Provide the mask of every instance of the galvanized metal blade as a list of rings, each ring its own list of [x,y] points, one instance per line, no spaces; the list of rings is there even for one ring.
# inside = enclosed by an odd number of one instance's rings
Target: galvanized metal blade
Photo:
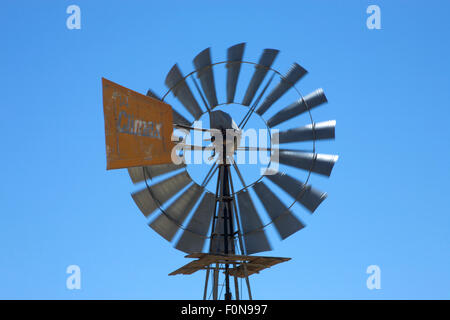
[[[269,119],[267,123],[269,127],[273,127],[296,116],[301,114],[318,106],[328,101],[322,89],[320,88],[293,103],[281,110],[279,112]]]
[[[256,113],[262,116],[277,100],[293,86],[305,75],[306,75],[307,71],[297,63],[294,63],[291,67],[288,72],[273,89],[268,95],[260,106],[257,110]]]
[[[186,229],[183,232],[175,247],[177,249],[187,253],[194,253],[201,252],[204,246],[208,230],[209,230],[214,212],[215,201],[215,197],[211,192],[206,192],[203,197],[200,203],[188,224]]]
[[[209,104],[210,109],[214,108],[218,104],[217,100],[213,70],[211,60],[210,47],[201,52],[194,58],[193,63],[197,71],[197,77],[199,78],[201,86],[204,92]]]
[[[274,224],[277,231],[281,238],[284,239],[288,237],[301,229],[305,226],[299,219],[295,217],[292,213],[270,189],[261,181],[252,186],[266,210]]]
[[[250,105],[258,89],[261,84],[279,52],[279,50],[271,49],[265,49],[258,63],[259,64],[255,66],[255,70],[245,94],[242,104],[248,106]]]
[[[203,188],[194,183],[152,222],[150,225],[155,231],[168,241],[170,242],[190,212],[197,202],[203,191]]]
[[[227,95],[227,103],[233,103],[235,95],[237,83],[241,67],[241,63],[243,56],[245,47],[245,43],[240,43],[229,48],[227,52],[227,57],[228,63],[226,64],[227,72],[227,81],[226,85]]]
[[[272,250],[271,246],[265,233],[263,229],[263,225],[254,205],[247,190],[243,190],[237,194],[240,217],[240,221],[242,226],[242,230],[246,252],[246,254],[251,254],[259,252],[270,251]]]
[[[318,190],[309,185],[306,185],[302,182],[284,173],[276,172],[278,173],[267,175],[266,176],[269,180],[273,182],[281,188],[293,198],[297,200],[301,204],[312,213],[316,210],[319,205],[326,199],[327,193]]]
[[[183,116],[174,109],[172,107],[173,118],[173,122],[174,124],[178,124],[188,126],[192,125],[191,124],[191,122],[190,122]]]
[[[127,168],[130,177],[133,183],[136,184],[141,182],[147,179],[153,179],[153,178],[166,173],[178,170],[187,166],[184,164],[177,165],[175,164],[162,164],[160,165],[156,165],[141,167],[133,167]]]
[[[303,169],[308,171],[310,170],[315,173],[327,176],[330,176],[332,170],[335,163],[338,159],[338,155],[317,154],[308,152],[289,150],[278,149],[273,157],[273,161],[277,161],[275,154],[278,153],[278,162],[289,166],[298,168]]]
[[[173,90],[171,91],[196,120],[202,115],[202,111],[197,101],[193,95],[180,70],[176,63],[169,72],[166,78],[165,82],[166,86]]]
[[[276,133],[274,133],[273,138],[278,135],[278,141],[280,144],[284,143],[297,142],[319,140],[335,139],[335,131],[336,121],[332,120],[328,121],[310,124],[305,126],[299,127]]]
[[[162,101],[162,100],[159,95],[158,95],[153,91],[150,89],[149,88],[146,95],[152,98]]]
[[[172,197],[178,192],[192,181],[188,174],[184,171],[174,176],[160,182],[148,188],[145,188],[137,192],[132,193],[132,197],[136,204],[144,215],[147,217],[159,207],[159,204],[163,204]]]
[[[186,118],[179,113],[172,107],[173,117],[173,123],[178,124],[187,125],[185,126],[190,126],[191,124]],[[158,100],[162,101],[162,99],[155,93],[150,89],[147,92],[147,96],[151,97]]]

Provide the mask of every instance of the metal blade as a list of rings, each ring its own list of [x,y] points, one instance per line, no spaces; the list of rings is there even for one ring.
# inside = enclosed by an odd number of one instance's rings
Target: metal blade
[[[206,192],[201,201],[189,223],[186,230],[184,230],[182,234],[175,247],[177,249],[187,253],[193,253],[202,252],[207,233],[211,223],[212,217],[214,212],[215,202],[215,195],[209,192]]]
[[[169,72],[166,78],[165,82],[166,86],[171,89],[174,96],[178,98],[183,105],[191,114],[196,120],[202,115],[202,111],[198,103],[192,93],[181,72],[176,63]]]
[[[227,94],[227,103],[233,103],[235,95],[237,82],[241,67],[241,63],[243,56],[245,47],[245,43],[240,43],[229,48],[227,52],[227,60],[230,61],[226,64],[227,72],[227,82],[226,86]]]
[[[296,63],[294,63],[288,72],[273,89],[268,95],[258,109],[256,113],[262,116],[273,104],[297,82],[305,75],[306,75],[307,71],[302,67]]]
[[[162,100],[159,95],[158,95],[153,91],[150,89],[149,88],[146,95],[152,98],[162,101]]]
[[[242,229],[246,251],[246,254],[251,254],[259,252],[267,251],[271,251],[272,249],[264,231],[262,222],[255,208],[253,203],[247,190],[243,190],[237,194],[239,209],[240,217],[240,221],[242,225]]]
[[[133,183],[136,184],[143,181],[147,178],[144,173],[145,167],[129,167],[131,168],[126,168],[128,169],[128,173]]]
[[[248,106],[250,105],[258,89],[261,84],[279,52],[279,50],[271,49],[265,49],[258,63],[255,67],[255,71],[250,82],[245,94],[242,104]]]
[[[180,196],[159,216],[153,221],[150,225],[155,231],[168,241],[170,242],[173,238],[180,227],[196,203],[203,192],[203,188],[198,185],[194,183]]]
[[[274,174],[266,175],[269,180],[270,180],[280,187],[293,198],[300,202],[302,205],[312,213],[316,210],[319,205],[326,199],[327,193],[318,190],[284,173],[278,172]]]
[[[276,133],[274,135],[278,135],[278,140],[280,144],[285,143],[318,140],[335,139],[335,132],[336,120],[328,121],[310,124],[302,127],[294,128],[289,130]]]
[[[150,187],[149,186],[150,191],[146,188],[132,194],[133,199],[142,212],[146,217],[148,216],[162,204],[168,200],[172,197],[179,191],[187,185],[192,181],[186,171],[184,171],[174,176],[160,182]]]
[[[181,124],[185,125],[190,126],[191,124],[186,118],[179,113],[172,107],[173,119],[173,123],[177,124]],[[162,101],[161,98],[150,89],[147,92],[147,96],[151,97],[158,100]]]
[[[213,70],[211,65],[211,61],[210,48],[207,48],[201,52],[194,58],[193,63],[197,71],[197,76],[199,79],[207,100],[211,109],[215,107],[218,104],[217,99],[214,79]]]
[[[269,119],[267,123],[269,127],[273,127],[298,115],[299,115],[320,105],[327,102],[327,99],[322,89],[320,88],[311,93],[286,107]]]
[[[302,169],[323,175],[330,176],[332,170],[335,163],[338,159],[338,155],[316,154],[308,152],[289,150],[285,150],[281,149],[277,151],[279,157],[278,162],[286,165]],[[276,157],[274,157],[272,161],[276,161]]]
[[[305,226],[299,219],[294,216],[291,212],[271,190],[261,181],[253,185],[253,189],[254,189],[274,224],[277,231],[282,239],[284,239],[303,228]]]
[[[172,107],[173,119],[173,123],[178,124],[189,126],[191,125],[191,122],[190,122],[183,116],[174,109]]]
[[[140,183],[146,179],[153,179],[154,177],[186,167],[186,164],[175,165],[177,164],[163,164],[159,165],[155,165],[142,167],[133,167],[127,168],[129,175],[131,179],[134,184]]]

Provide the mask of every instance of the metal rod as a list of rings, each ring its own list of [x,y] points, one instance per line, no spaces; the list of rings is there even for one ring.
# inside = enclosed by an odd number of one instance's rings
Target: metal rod
[[[214,164],[216,167],[212,173],[206,181],[205,181],[203,186],[206,186],[212,178],[214,175],[217,170],[218,172],[218,169],[217,164]]]
[[[203,99],[203,103],[204,103],[208,113],[210,113],[210,108],[207,103],[202,93],[202,92],[195,79],[195,77],[192,77],[192,79],[196,88],[197,89],[199,94],[200,94],[202,101]]]
[[[214,276],[213,293],[213,300],[218,300],[218,284],[219,268],[219,264],[216,263],[216,267],[214,271]]]
[[[206,271],[206,276],[204,290],[203,300],[206,300],[207,298],[207,292],[209,277],[210,271],[209,267]]]
[[[238,280],[237,276],[234,276],[235,293],[236,299],[236,300],[240,300],[239,291],[239,287]]]
[[[233,158],[230,159],[235,170],[244,188],[246,186],[245,182],[237,165]],[[234,192],[233,193],[234,195]]]
[[[216,130],[200,128],[193,127],[180,124],[175,124],[174,122],[173,126],[177,128],[192,130],[194,130],[206,132],[216,132]]]
[[[223,133],[223,164],[221,165],[223,168],[223,175],[221,195],[222,197],[222,202],[226,199],[227,203],[223,203],[224,242],[224,252],[227,256],[229,253],[229,235],[233,233],[231,227],[231,223],[229,208],[229,199],[230,194],[229,189],[229,165],[226,160],[226,135],[227,134]],[[229,279],[229,265],[227,262],[225,265],[225,284],[226,288],[225,293],[225,300],[231,300],[231,295]]]
[[[202,186],[204,187],[209,181],[210,179],[210,174],[212,178],[213,173],[214,175],[215,169],[217,164],[215,162],[211,167],[211,168],[208,172],[203,181],[201,185]]]
[[[223,171],[219,170],[218,175],[218,182],[216,186],[215,201],[214,211],[212,225],[210,235],[209,252],[211,252],[212,246],[213,241],[214,241],[215,230],[215,226],[217,217],[217,205],[219,190],[219,186],[220,186],[219,182],[221,179],[222,172]],[[218,265],[217,263],[213,273],[213,299],[217,301],[218,281]],[[207,279],[205,279],[205,291],[207,291]]]
[[[206,146],[191,145],[189,144],[179,143],[176,145],[184,149],[192,151],[203,151],[212,150],[216,147],[212,146],[214,145]]]
[[[245,126],[255,109],[259,102],[261,98],[264,94],[274,77],[275,73],[274,72],[264,88],[261,92],[260,94],[253,105],[244,117],[238,127],[242,130]]]
[[[232,203],[234,207],[234,210],[236,222],[237,226],[238,240],[241,252],[243,255],[247,255],[243,245],[242,235],[240,229],[240,224],[236,203],[234,197]],[[247,268],[245,261],[243,261],[242,264],[247,287],[248,290],[249,300],[252,300],[252,295],[250,285]],[[234,196],[234,189],[231,174],[230,172],[230,184],[232,193]]]
[[[276,149],[268,148],[259,147],[247,146],[240,146],[236,148],[236,151],[271,151]]]

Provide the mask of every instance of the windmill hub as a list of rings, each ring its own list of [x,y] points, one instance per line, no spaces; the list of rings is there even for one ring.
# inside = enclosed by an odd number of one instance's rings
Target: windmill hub
[[[210,119],[210,128],[217,131],[211,133],[211,141],[219,152],[219,157],[222,156],[222,158],[227,157],[232,157],[235,151],[240,144],[242,135],[242,132],[236,123],[231,116],[227,113],[218,109],[217,111],[211,111],[209,115]]]

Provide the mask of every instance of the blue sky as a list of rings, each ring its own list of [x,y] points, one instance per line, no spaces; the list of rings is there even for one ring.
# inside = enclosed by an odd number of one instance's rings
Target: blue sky
[[[196,299],[202,297],[204,274],[170,277],[166,275],[187,262],[184,255],[150,229],[129,195],[135,190],[125,170],[106,171],[101,81],[102,76],[144,94],[149,87],[159,94],[165,93],[164,77],[176,61],[185,73],[193,70],[191,59],[204,48],[212,47],[214,61],[223,60],[228,46],[247,41],[245,60],[256,61],[264,48],[275,48],[282,51],[273,66],[284,72],[294,60],[310,71],[297,87],[305,94],[318,87],[324,87],[329,103],[313,112],[315,121],[337,120],[336,141],[319,144],[319,151],[341,155],[330,179],[312,176],[312,184],[328,192],[329,197],[312,216],[300,213],[308,227],[282,242],[272,236],[275,250],[267,255],[292,257],[290,261],[250,278],[255,299],[450,299],[450,214],[448,196],[450,173],[449,86],[450,62],[448,1],[272,1],[77,1],[2,1],[0,7],[2,120],[2,183],[0,187],[0,298],[53,299]],[[66,267],[74,264],[81,267],[82,290],[67,290],[66,285]],[[367,290],[366,267],[377,264],[381,269],[381,290]],[[66,9],[71,3],[81,7],[81,30],[68,30]],[[373,3],[381,8],[381,30],[368,30],[366,8]]]

